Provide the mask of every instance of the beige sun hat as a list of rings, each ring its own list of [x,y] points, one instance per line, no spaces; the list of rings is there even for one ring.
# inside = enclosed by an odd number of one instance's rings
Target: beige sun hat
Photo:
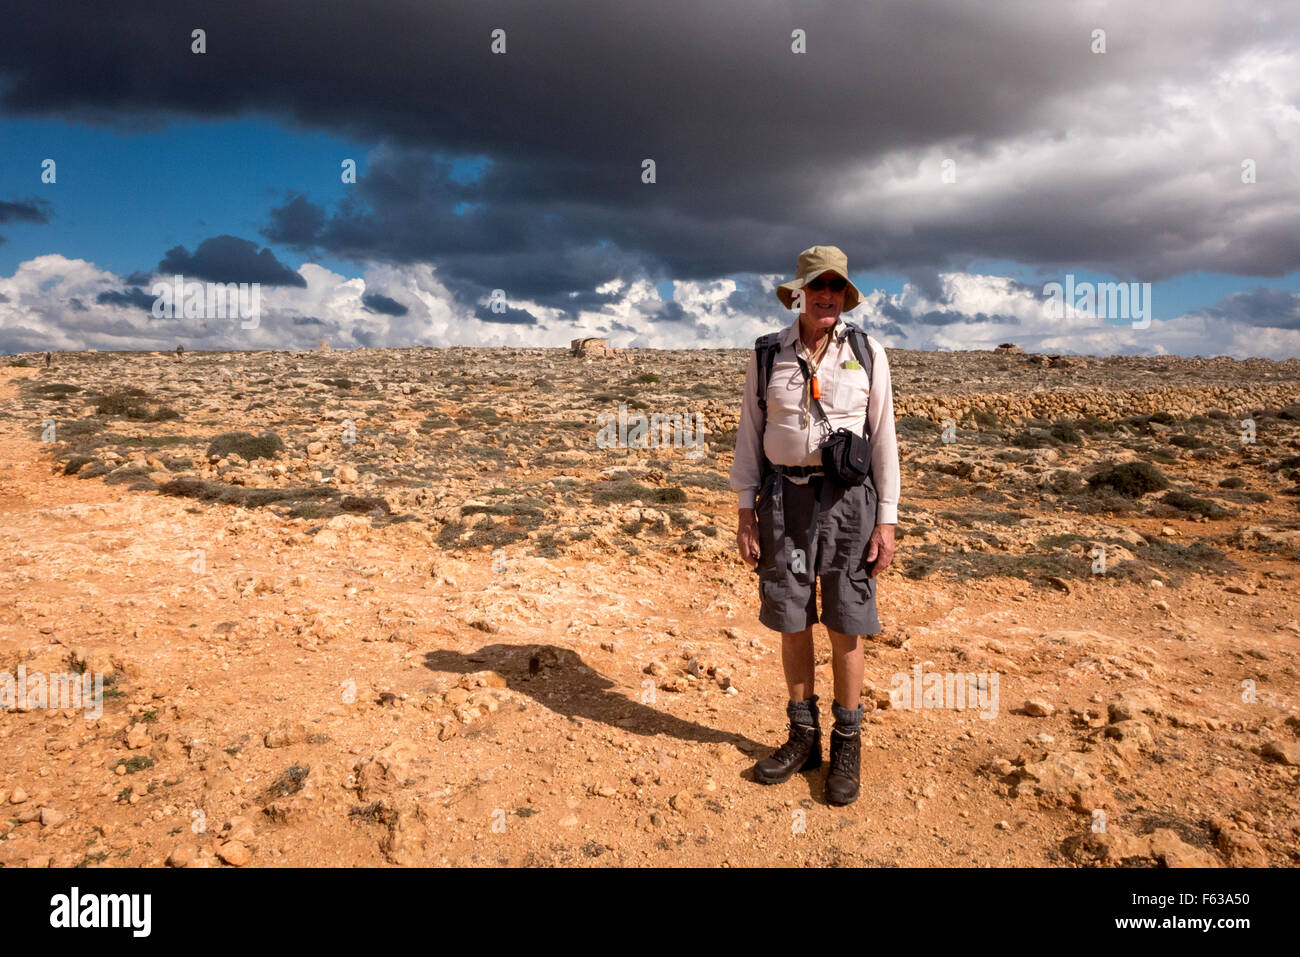
[[[799,253],[795,279],[777,286],[776,294],[781,303],[788,309],[792,308],[794,293],[809,281],[826,272],[834,272],[846,279],[847,285],[845,292],[843,311],[849,312],[861,302],[862,295],[849,277],[846,254],[836,246],[816,245]]]

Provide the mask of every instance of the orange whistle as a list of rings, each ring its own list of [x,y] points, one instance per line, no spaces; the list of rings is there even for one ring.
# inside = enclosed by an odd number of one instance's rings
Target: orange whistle
[[[820,400],[820,393],[818,380],[815,375],[811,380],[811,394],[814,399]]]

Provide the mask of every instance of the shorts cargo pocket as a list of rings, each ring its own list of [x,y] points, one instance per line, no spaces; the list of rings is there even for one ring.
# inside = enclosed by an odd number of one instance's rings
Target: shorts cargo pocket
[[[857,497],[854,520],[852,526],[854,530],[854,542],[848,556],[846,577],[865,602],[875,597],[875,579],[871,577],[869,564],[867,557],[870,551],[870,538],[875,526],[875,516],[876,500],[874,490],[870,485],[863,485],[852,490]]]
[[[870,572],[865,557],[867,550],[863,549],[859,564],[849,569],[847,577],[854,590],[860,594],[863,601],[875,598],[875,586],[876,580],[870,576]]]
[[[772,478],[770,475],[761,488],[756,505],[756,514],[759,537],[759,558],[756,571],[761,581],[768,582],[784,582],[786,567],[784,555],[785,547],[784,536],[776,526],[785,524],[777,521],[778,516],[774,516],[774,502],[771,492]]]

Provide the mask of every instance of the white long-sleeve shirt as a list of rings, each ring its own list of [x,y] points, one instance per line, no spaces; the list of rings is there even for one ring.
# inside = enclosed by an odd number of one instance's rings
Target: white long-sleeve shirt
[[[753,508],[761,477],[763,453],[771,463],[787,466],[821,466],[821,444],[830,431],[843,427],[861,433],[865,421],[870,423],[868,433],[873,479],[878,495],[877,524],[897,524],[900,478],[890,370],[884,348],[868,335],[872,358],[872,379],[868,383],[866,371],[856,360],[842,316],[831,330],[832,339],[817,371],[822,406],[829,420],[829,426],[806,402],[807,392],[797,358],[807,356],[798,335],[798,317],[780,333],[780,351],[776,354],[767,391],[766,429],[762,429],[762,415],[757,402],[757,356],[752,350],[747,369],[733,464],[729,476],[731,488],[737,492],[739,508]]]

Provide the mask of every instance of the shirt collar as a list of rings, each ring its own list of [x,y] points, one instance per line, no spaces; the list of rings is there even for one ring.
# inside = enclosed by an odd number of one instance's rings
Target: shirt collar
[[[782,331],[780,342],[782,347],[792,347],[798,337],[799,319],[797,315],[791,324]],[[838,343],[842,343],[847,335],[848,329],[845,319],[841,313],[832,329],[831,333]]]

